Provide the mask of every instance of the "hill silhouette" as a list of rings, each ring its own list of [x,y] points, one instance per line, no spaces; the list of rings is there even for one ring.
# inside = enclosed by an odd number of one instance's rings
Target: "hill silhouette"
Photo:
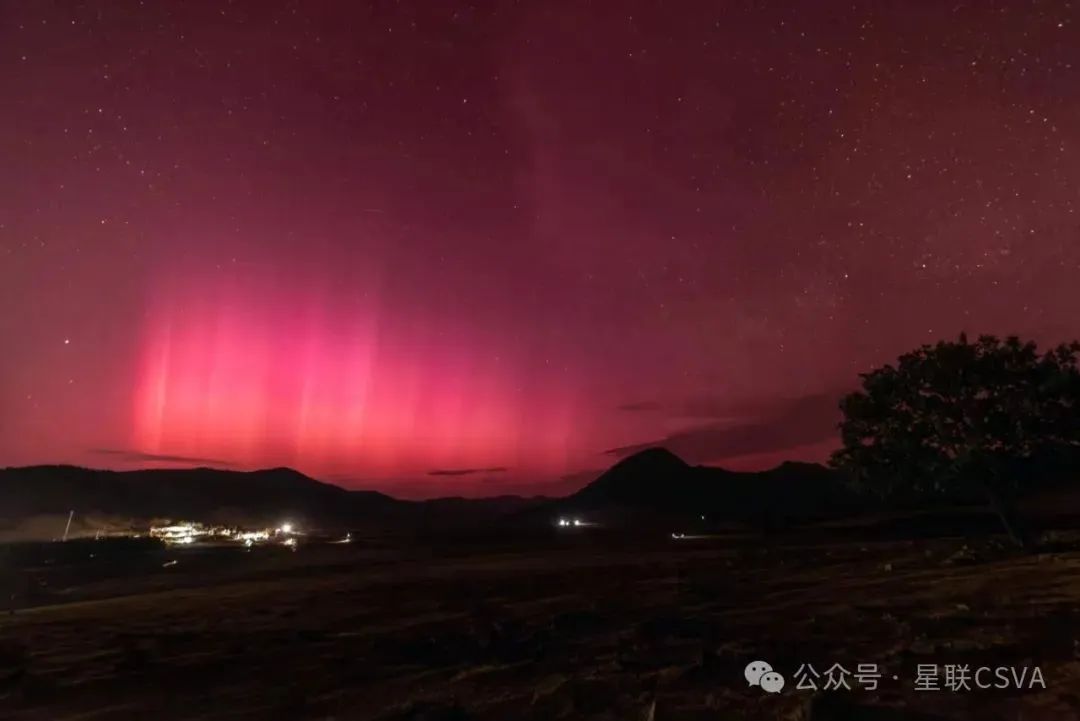
[[[286,519],[326,527],[419,530],[484,528],[490,521],[524,519],[548,524],[553,514],[581,511],[616,525],[629,519],[708,516],[709,520],[770,525],[832,517],[858,510],[858,504],[836,473],[816,464],[786,463],[767,471],[745,473],[688,464],[664,448],[649,448],[621,460],[575,494],[557,500],[500,496],[481,499],[449,498],[406,502],[378,492],[349,490],[313,479],[288,467],[244,472],[209,468],[108,471],[61,465],[0,469],[0,519],[10,522],[30,517],[64,515],[74,509],[78,515],[98,514],[132,519],[179,518],[231,524],[276,524]]]
[[[246,472],[205,468],[114,471],[58,465],[0,469],[0,517],[10,520],[40,515],[67,514],[70,509],[80,514],[96,513],[135,518],[185,518],[224,523],[276,523],[285,519],[308,520],[337,525],[361,521],[390,519],[402,513],[407,504],[380,493],[369,491],[352,491],[318,481],[290,468],[277,468]]]
[[[620,461],[580,491],[556,502],[552,508],[565,512],[600,512],[610,515],[706,516],[709,520],[771,525],[836,517],[858,511],[864,505],[847,487],[841,475],[818,464],[787,462],[772,469],[755,472],[738,472],[714,467],[690,465],[666,449],[657,447],[643,450]]]

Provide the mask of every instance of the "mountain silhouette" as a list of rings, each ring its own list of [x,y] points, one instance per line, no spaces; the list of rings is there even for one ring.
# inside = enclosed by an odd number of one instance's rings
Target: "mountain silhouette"
[[[712,467],[690,465],[666,449],[657,447],[643,450],[620,461],[580,491],[554,503],[554,509],[566,512],[602,512],[608,514],[683,516],[703,516],[714,521],[744,522],[769,525],[829,518],[856,511],[863,504],[847,487],[841,475],[818,464],[787,462],[769,470],[754,472],[740,472]]]
[[[700,490],[693,468],[667,449],[657,447],[644,450],[622,459],[584,488],[570,496],[570,500],[586,508],[610,505],[647,506],[658,508],[680,507]]]
[[[837,473],[816,464],[786,463],[767,471],[748,473],[691,465],[664,448],[650,448],[624,458],[579,491],[562,499],[503,497],[481,499],[445,498],[422,501],[402,501],[378,492],[349,490],[315,480],[291,468],[241,471],[206,468],[111,471],[60,465],[0,469],[0,521],[13,522],[30,517],[64,515],[74,509],[79,516],[97,515],[133,519],[186,519],[229,524],[275,525],[286,520],[323,527],[410,530],[484,529],[497,519],[512,525],[520,520],[547,525],[555,515],[568,512],[586,513],[616,526],[632,518],[693,518],[769,525],[805,521],[841,515],[857,509],[857,504]]]
[[[380,493],[369,491],[351,491],[315,480],[293,469],[279,468],[246,472],[206,468],[115,471],[56,465],[0,469],[0,517],[10,520],[38,515],[67,514],[71,509],[82,515],[91,513],[134,518],[187,518],[210,522],[275,524],[287,519],[316,521],[335,524],[391,518],[399,514],[407,504]]]

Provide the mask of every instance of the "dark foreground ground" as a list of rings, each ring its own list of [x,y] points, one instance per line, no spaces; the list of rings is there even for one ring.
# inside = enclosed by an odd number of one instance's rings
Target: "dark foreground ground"
[[[993,719],[1024,720],[1080,718],[1080,548],[1063,541],[1053,553],[1017,557],[995,540],[894,541],[742,538],[622,540],[580,534],[575,537],[500,544],[416,544],[394,548],[363,543],[257,552],[154,549],[110,565],[106,552],[75,566],[69,557],[22,571],[41,590],[32,602],[45,604],[0,616],[0,718],[38,721],[118,719],[396,719],[513,721],[517,719],[718,719]],[[1048,688],[917,691],[915,681],[918,664],[1040,668]],[[822,672],[835,663],[853,672],[858,664],[878,664],[882,677],[875,692],[848,678],[851,691],[797,691],[793,675],[802,663]],[[789,680],[778,696],[747,687],[742,668],[756,658],[768,661]]]

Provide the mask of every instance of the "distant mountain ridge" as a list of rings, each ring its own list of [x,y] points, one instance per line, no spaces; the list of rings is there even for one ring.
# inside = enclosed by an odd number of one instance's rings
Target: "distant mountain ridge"
[[[816,463],[786,462],[772,469],[755,472],[738,472],[715,467],[690,465],[666,449],[657,447],[643,450],[620,461],[581,490],[553,504],[563,511],[645,513],[651,512],[674,516],[705,516],[711,520],[770,525],[823,519],[859,511],[865,503],[848,488],[842,475]]]
[[[605,515],[615,519],[623,515],[680,516],[701,515],[738,522],[768,523],[819,518],[853,509],[856,503],[835,472],[815,464],[787,463],[767,471],[747,473],[688,464],[664,448],[649,448],[621,460],[577,492],[559,500],[504,497],[481,499],[446,498],[423,501],[403,501],[379,492],[349,490],[313,479],[290,468],[243,471],[206,468],[111,471],[60,465],[0,469],[0,520],[64,514],[71,510],[83,515],[93,513],[132,518],[186,518],[210,522],[275,524],[287,519],[329,526],[420,529],[481,527],[497,520],[528,518],[548,524],[553,514],[568,511]]]
[[[316,480],[287,467],[252,471],[239,471],[204,468],[115,471],[58,465],[0,469],[0,519],[63,513],[74,510],[78,513],[97,513],[138,518],[192,518],[209,521],[279,522],[285,518],[308,519],[337,523],[396,515],[405,504],[384,494],[372,491],[352,491]]]

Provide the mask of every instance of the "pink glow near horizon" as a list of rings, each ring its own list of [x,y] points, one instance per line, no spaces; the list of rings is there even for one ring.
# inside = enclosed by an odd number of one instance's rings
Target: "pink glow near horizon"
[[[320,473],[354,473],[375,477],[423,473],[430,469],[503,467],[550,473],[566,468],[573,397],[563,388],[526,386],[521,367],[512,367],[475,331],[432,317],[386,320],[387,311],[371,300],[356,305],[338,297],[328,304],[312,294],[269,292],[220,284],[189,289],[152,308],[146,319],[140,363],[134,387],[135,417],[132,446],[152,454],[224,459],[241,466],[265,465],[273,461]]]

